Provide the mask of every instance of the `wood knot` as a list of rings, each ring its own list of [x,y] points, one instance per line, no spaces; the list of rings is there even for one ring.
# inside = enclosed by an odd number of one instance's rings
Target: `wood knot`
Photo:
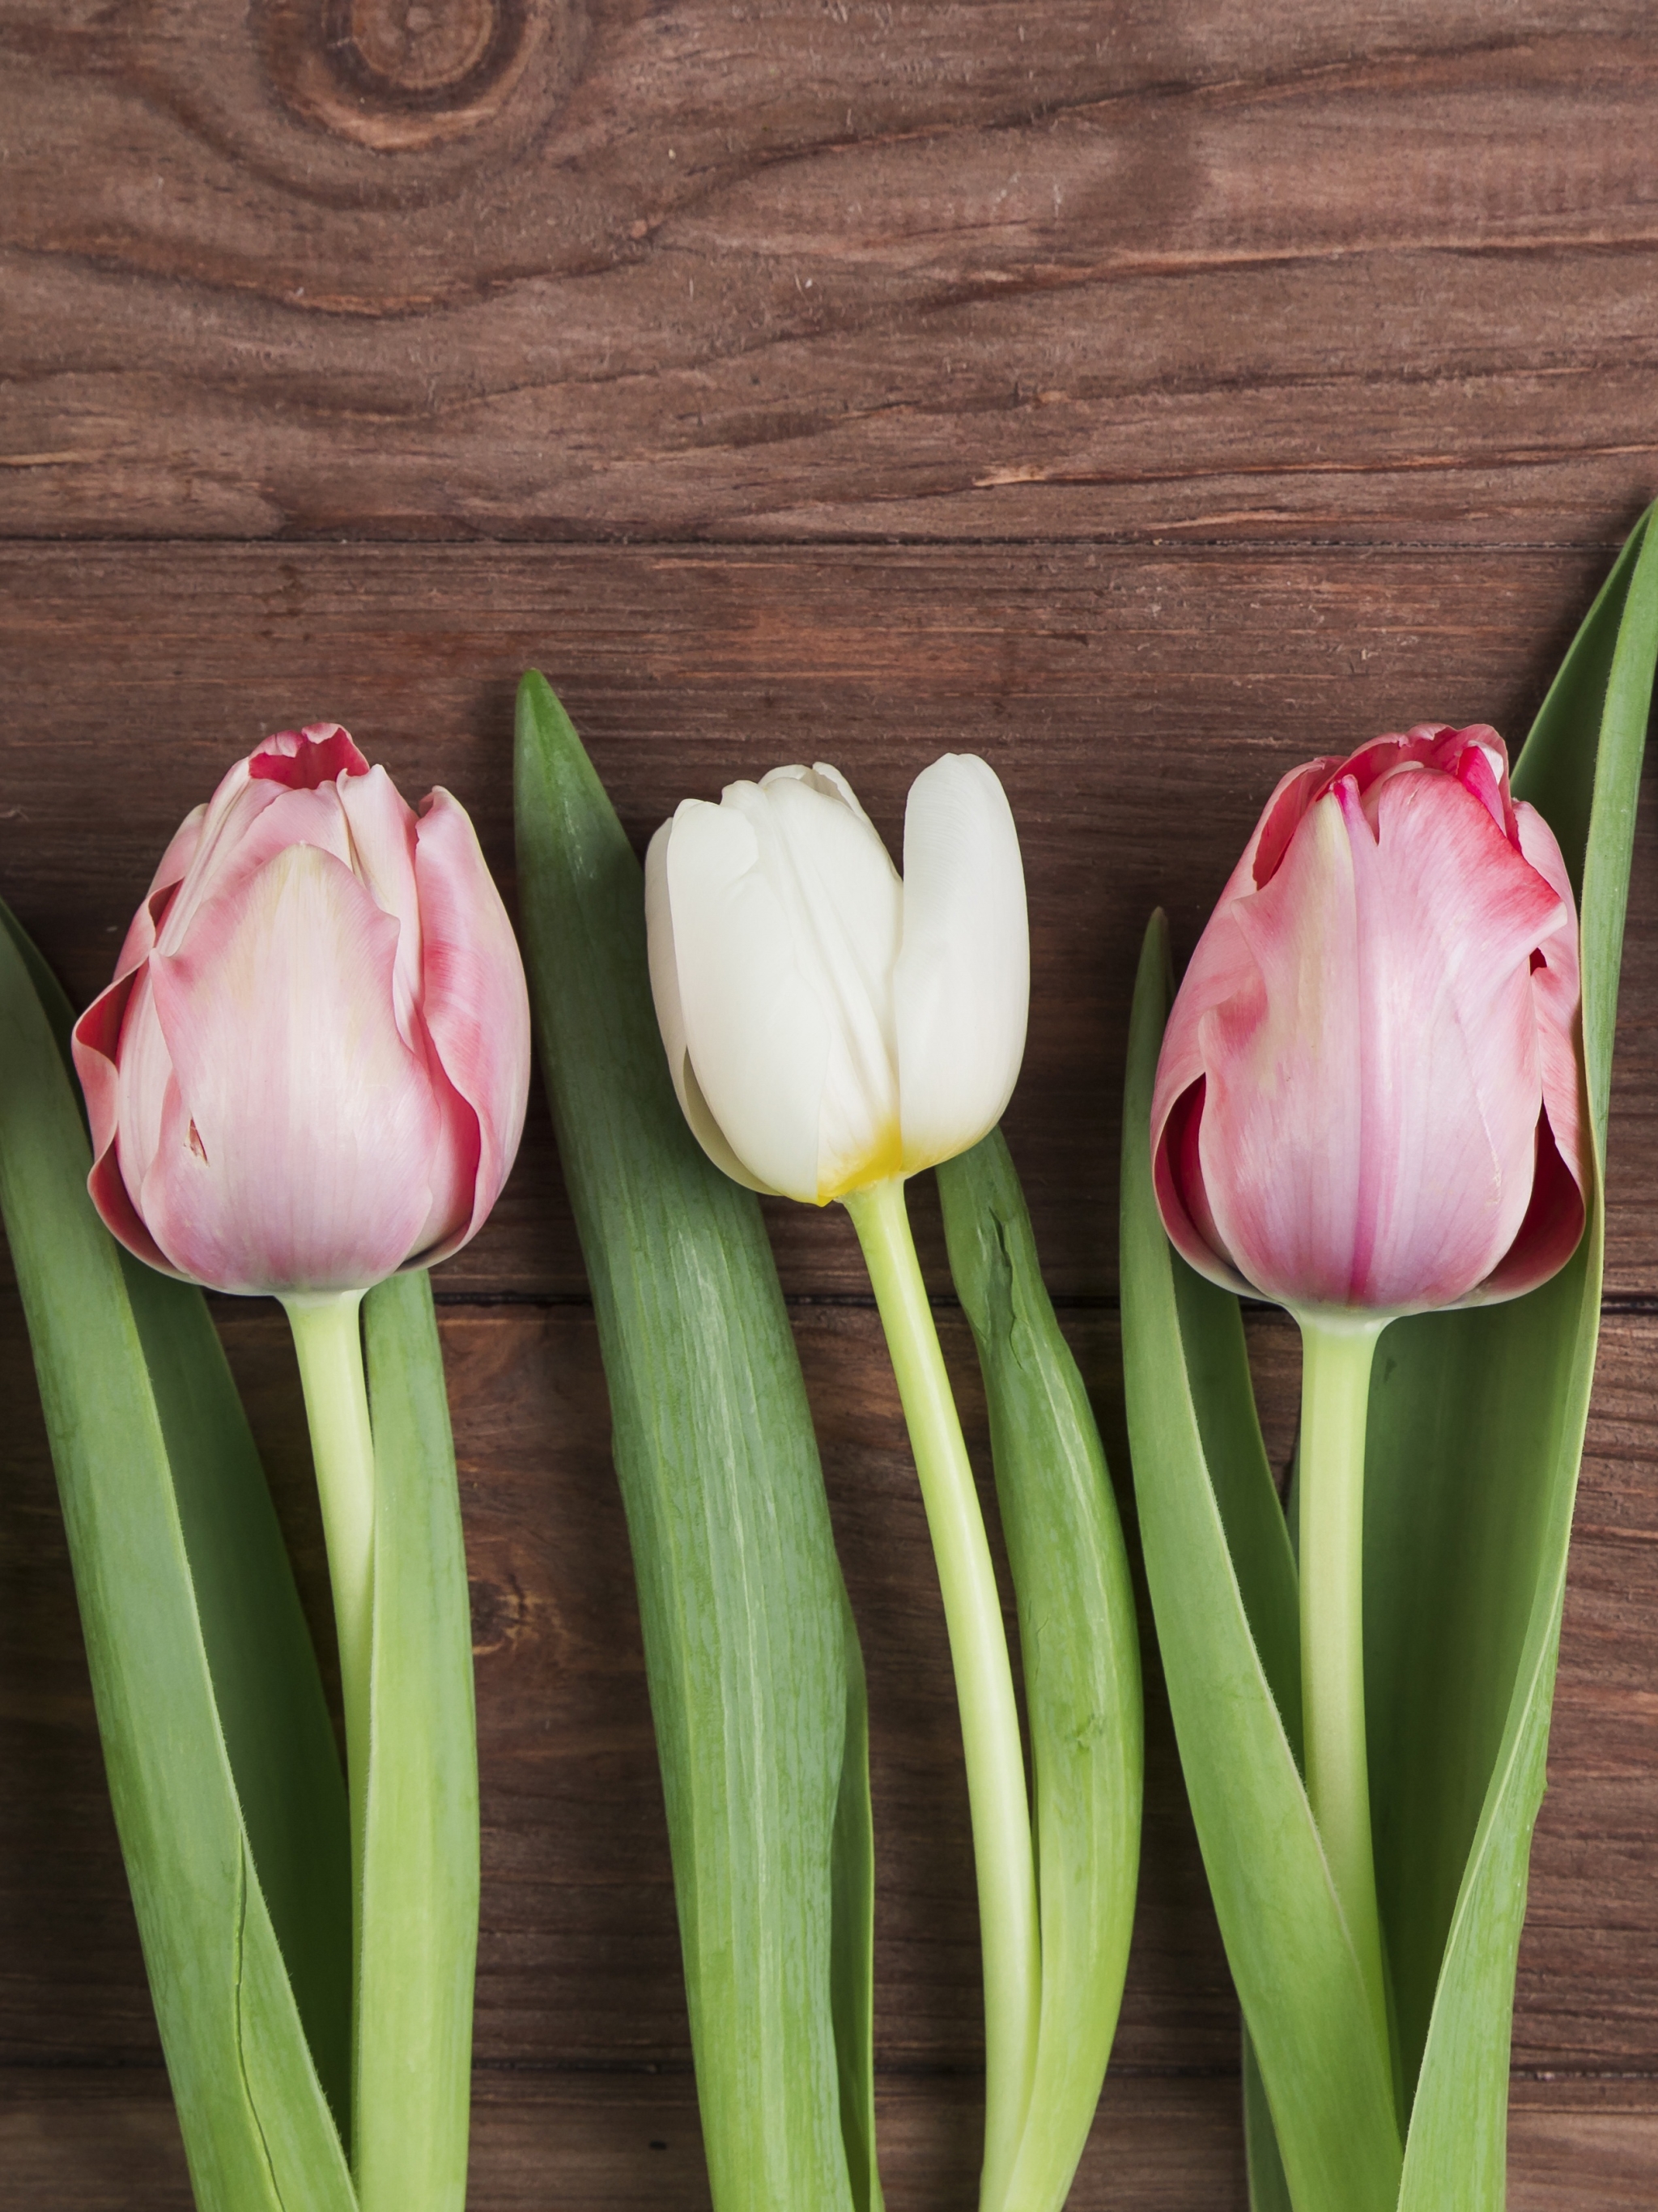
[[[498,115],[551,27],[558,28],[568,0],[266,0],[262,25],[265,65],[271,82],[284,100],[315,124],[377,151],[412,150],[468,134]]]

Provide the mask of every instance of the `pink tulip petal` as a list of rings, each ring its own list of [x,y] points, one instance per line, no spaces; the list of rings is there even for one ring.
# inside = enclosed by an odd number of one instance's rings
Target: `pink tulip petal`
[[[1541,1079],[1532,1011],[1530,951],[1560,913],[1552,888],[1515,852],[1482,799],[1448,775],[1411,773],[1385,779],[1373,833],[1357,784],[1343,777],[1315,807],[1270,887],[1236,909],[1236,921],[1262,970],[1266,1014],[1223,1006],[1212,1012],[1201,1154],[1218,1228],[1249,1280],[1292,1305],[1401,1310],[1455,1303],[1491,1272],[1518,1234],[1531,1194]]]
[[[380,907],[397,919],[400,927],[395,975],[396,1012],[399,1031],[406,1043],[415,1044],[422,971],[422,927],[416,867],[416,822],[415,815],[383,768],[377,765],[365,773],[342,778],[335,791],[349,834],[351,865]]]
[[[155,1010],[152,967],[148,963],[134,980],[122,1024],[118,1054],[118,1131],[115,1148],[121,1175],[131,1194],[139,1194],[161,1140],[167,1095],[177,1085],[172,1061]]]
[[[118,1126],[118,1079],[117,1060],[122,1024],[133,987],[134,975],[130,971],[118,975],[79,1017],[71,1031],[72,1054],[88,1108],[94,1160],[100,1160],[115,1143]]]
[[[196,1279],[226,1291],[353,1289],[384,1279],[408,1256],[430,1208],[428,1169],[439,1114],[420,1059],[399,1038],[391,1009],[398,927],[338,860],[309,845],[288,847],[199,913],[185,950],[149,963],[156,1012],[178,1079],[164,1105],[161,1141],[137,1199],[144,1219],[172,1263]]]
[[[1590,1171],[1579,1048],[1581,1018],[1578,930],[1570,880],[1554,833],[1535,809],[1522,802],[1515,807],[1520,847],[1526,858],[1555,891],[1562,905],[1558,925],[1540,937],[1530,977],[1541,1074],[1543,1111],[1538,1128],[1536,1183],[1531,1204],[1514,1243],[1479,1293],[1485,1300],[1516,1296],[1547,1279],[1570,1257],[1581,1237],[1586,1216]]]
[[[1251,888],[1263,888],[1276,872],[1295,833],[1312,802],[1341,763],[1334,757],[1321,757],[1287,774],[1274,789],[1241,860],[1222,896],[1221,905]]]
[[[177,1272],[165,1258],[143,1221],[122,1175],[118,1155],[120,1081],[118,1056],[124,1018],[136,984],[148,971],[143,969],[118,976],[77,1019],[71,1034],[72,1054],[87,1103],[94,1162],[88,1180],[89,1194],[106,1227],[136,1256],[171,1274]]]
[[[180,883],[193,863],[201,842],[207,808],[203,803],[191,811],[175,831],[153,876],[149,890],[134,915],[116,963],[116,980],[138,966],[153,948],[160,922]]]
[[[1561,913],[1556,927],[1540,935],[1536,947],[1543,965],[1533,965],[1532,981],[1542,1063],[1544,1102],[1561,1157],[1582,1192],[1587,1192],[1589,1177],[1588,1139],[1580,1063],[1581,984],[1577,915],[1570,877],[1554,832],[1535,809],[1523,802],[1515,807],[1521,852],[1560,899]]]
[[[1357,903],[1351,848],[1339,808],[1327,798],[1312,806],[1266,887],[1233,905],[1228,916],[1255,969],[1253,987],[1198,1006],[1195,1033],[1208,1080],[1198,1138],[1202,1174],[1218,1235],[1248,1282],[1283,1303],[1333,1308],[1346,1304],[1359,1222],[1363,1085]]]
[[[1464,1304],[1492,1303],[1518,1296],[1550,1279],[1570,1257],[1582,1237],[1586,1216],[1585,1194],[1557,1146],[1546,1113],[1540,1117],[1536,1134],[1536,1158],[1532,1194],[1522,1224],[1506,1255]]]
[[[1200,1077],[1171,1107],[1153,1157],[1154,1187],[1168,1236],[1190,1266],[1209,1279],[1242,1295],[1252,1288],[1236,1268],[1215,1220],[1202,1171],[1199,1136],[1207,1079]]]
[[[416,826],[415,866],[423,928],[423,1013],[433,1044],[448,1080],[477,1116],[477,1164],[470,1204],[446,1230],[431,1259],[445,1256],[477,1232],[496,1200],[517,1153],[527,1103],[531,1043],[527,990],[513,930],[467,814],[446,791],[431,793]]]
[[[228,776],[211,800],[192,866],[157,924],[156,949],[168,954],[179,951],[203,907],[246,883],[287,844],[310,843],[349,865],[350,841],[343,814],[333,787],[292,791],[279,783],[251,781],[243,762],[239,782]]]

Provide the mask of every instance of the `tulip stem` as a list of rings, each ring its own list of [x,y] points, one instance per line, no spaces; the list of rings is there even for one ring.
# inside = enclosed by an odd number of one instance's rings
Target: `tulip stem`
[[[1041,1990],[1041,1964],[1032,1840],[1023,1750],[1001,1605],[975,1481],[908,1224],[901,1177],[851,1194],[845,1200],[862,1245],[905,1412],[943,1595],[963,1731],[977,1877],[985,1990],[987,2075],[985,2148],[980,2202],[983,2212],[1003,2212],[1026,2115],[1034,2072]]]
[[[1387,1319],[1363,1315],[1335,1321],[1299,1314],[1303,1350],[1302,1416],[1298,1457],[1299,1557],[1303,1733],[1309,1798],[1371,2010],[1384,2065],[1391,2072],[1391,2043],[1375,1875],[1369,1793],[1364,1697],[1363,1609],[1363,1480],[1370,1382],[1376,1344]]]
[[[361,2025],[357,2016],[362,1930],[362,1873],[369,1757],[374,1528],[374,1455],[360,1329],[361,1290],[334,1293],[289,1293],[282,1297],[293,1334],[305,1400],[326,1544],[336,1623],[345,1723],[352,1871],[354,2106]]]

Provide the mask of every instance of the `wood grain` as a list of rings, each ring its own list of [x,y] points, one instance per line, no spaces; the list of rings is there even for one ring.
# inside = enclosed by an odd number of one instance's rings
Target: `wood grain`
[[[16,535],[467,538],[1311,538],[1345,541],[1603,542],[1658,453],[1658,198],[1649,149],[1658,36],[1640,0],[1582,9],[1559,0],[1400,0],[1363,12],[1333,0],[1294,9],[1023,0],[891,8],[873,0],[454,0],[416,10],[392,0],[264,0],[243,12],[196,0],[161,11],[9,0],[3,16],[0,276],[9,295],[0,437],[7,528]]]
[[[0,664],[15,670],[0,804],[0,884],[80,1002],[97,991],[176,822],[266,730],[335,715],[416,794],[443,781],[475,811],[487,853],[511,890],[510,761],[513,686],[526,664],[543,665],[564,695],[638,843],[679,800],[791,758],[833,757],[899,850],[904,791],[919,768],[949,747],[981,751],[1004,777],[1018,818],[1030,885],[1035,973],[1029,1048],[1007,1127],[1031,1196],[1048,1281],[1061,1297],[1109,1297],[1115,1287],[1117,1121],[1129,988],[1147,915],[1162,902],[1184,957],[1278,775],[1294,762],[1424,718],[1494,721],[1516,744],[1606,563],[1600,553],[1154,552],[1078,547],[776,550],[468,549],[0,548]],[[1658,1294],[1658,828],[1649,804],[1639,826],[1613,1087],[1607,1285],[1615,1297]],[[530,1142],[489,1228],[440,1275],[440,1291],[581,1296],[586,1285],[537,1094]],[[801,1294],[862,1294],[865,1280],[843,1217],[782,1205],[772,1215],[785,1284]],[[924,1249],[939,1284],[940,1239],[924,1200]]]
[[[483,1788],[484,1884],[478,2010],[480,2208],[515,2204],[546,2130],[571,2130],[570,2203],[634,2203],[624,2106],[648,2114],[667,2095],[679,2118],[652,2131],[683,2148],[692,2102],[669,1868],[623,1524],[607,1461],[607,1419],[591,1316],[584,1309],[455,1308],[443,1316],[473,1588]],[[1608,1322],[1574,1548],[1547,1798],[1538,1833],[1515,2030],[1516,2190],[1561,2169],[1569,2143],[1598,2142],[1570,2202],[1587,2212],[1625,2203],[1631,2158],[1654,2143],[1650,2097],[1632,2134],[1622,2105],[1557,2106],[1551,2085],[1658,2074],[1658,1713],[1648,1687],[1658,1662],[1658,1434],[1650,1389],[1658,1316]],[[0,2140],[58,2176],[41,2203],[98,2204],[105,2165],[156,2192],[125,2202],[167,2205],[173,2137],[155,2112],[156,2044],[101,1776],[69,1577],[15,1299],[0,1301],[0,1391],[13,1435],[0,1517],[0,1770],[30,1778],[0,1805]],[[799,1304],[795,1318],[841,1548],[870,1667],[878,1838],[878,2044],[884,2094],[902,2114],[890,2147],[895,2206],[959,2203],[981,2051],[971,1868],[950,1669],[923,1522],[877,1323],[867,1310]],[[1144,2204],[1225,2204],[1237,2187],[1236,2010],[1206,1894],[1153,1663],[1144,1880],[1113,2082],[1075,2205],[1110,2203],[1108,2176],[1127,2171]],[[319,1645],[327,1641],[327,1603],[296,1383],[279,1316],[262,1301],[216,1306],[293,1541]],[[1270,1450],[1281,1463],[1292,1444],[1297,1355],[1292,1329],[1265,1315],[1250,1326]],[[1073,1315],[1072,1336],[1110,1437],[1121,1430],[1114,1319]],[[976,1458],[984,1461],[983,1413],[964,1325],[947,1315],[944,1334]],[[647,2167],[665,2204],[700,2203],[701,2170],[692,2154]],[[584,2128],[597,2160],[608,2179],[582,2182]],[[1176,2125],[1170,2104],[1190,2092],[1201,2108]]]
[[[836,760],[896,840],[909,778],[947,747],[989,757],[1014,799],[1029,875],[1036,981],[1029,1059],[1008,1121],[1052,1282],[1123,1466],[1114,1329],[1115,1156],[1127,985],[1147,912],[1161,901],[1185,951],[1283,766],[1423,717],[1492,720],[1515,741],[1622,535],[1658,482],[1658,27],[1639,0],[0,0],[0,884],[79,1000],[98,989],[166,836],[233,758],[272,727],[337,715],[416,793],[441,781],[471,807],[509,895],[512,687],[535,662],[565,695],[637,842],[679,799],[795,757]],[[473,2205],[705,2209],[671,1893],[629,1565],[580,1258],[538,1099],[517,1172],[486,1231],[439,1277],[472,1571],[487,1830]],[[1612,1115],[1608,1319],[1581,1504],[1515,2018],[1510,2203],[1523,2212],[1625,2212],[1658,2195],[1658,841],[1649,794],[1637,838]],[[188,2196],[105,1793],[60,1531],[15,1301],[0,1257],[0,2195],[52,2212],[183,2212]],[[970,1860],[946,1652],[898,1414],[845,1219],[780,1206],[770,1221],[801,1344],[876,1702],[882,2140],[894,2212],[969,2202],[981,2046]],[[1242,2212],[1235,2012],[1154,1677],[1140,1910],[1114,2070],[1072,2205]],[[292,1362],[269,1309],[216,1308],[261,1437],[321,1644],[330,1616]],[[1251,1339],[1277,1455],[1294,1425],[1294,1337],[1259,1316]],[[935,1289],[946,1288],[934,1200],[918,1188],[919,1237]],[[955,1316],[945,1331],[980,1443],[969,1347]]]

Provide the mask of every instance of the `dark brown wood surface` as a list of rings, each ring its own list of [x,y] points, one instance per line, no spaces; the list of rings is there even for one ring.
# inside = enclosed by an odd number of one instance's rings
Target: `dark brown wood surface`
[[[1118,1093],[1132,958],[1155,902],[1187,949],[1273,778],[1291,762],[1421,718],[1492,720],[1516,744],[1619,540],[1658,483],[1658,30],[1635,0],[1315,0],[1292,10],[1248,0],[257,0],[244,11],[192,0],[0,0],[0,885],[79,1000],[98,989],[167,832],[269,728],[337,716],[416,794],[441,781],[470,805],[510,894],[511,690],[531,662],[561,688],[638,841],[682,797],[793,757],[835,760],[892,834],[914,771],[946,747],[984,752],[1010,789],[1029,872],[1036,984],[1028,1065],[1008,1121],[1053,1283],[1124,1476],[1114,1298]],[[439,1276],[474,1591],[486,1826],[473,2203],[689,2211],[705,2203],[661,1802],[592,1323],[549,1129],[537,1103],[516,1175],[487,1231]],[[1649,792],[1638,834],[1612,1113],[1606,1325],[1582,1495],[1515,2023],[1511,2204],[1588,2212],[1658,2203],[1658,840]],[[15,1294],[0,1283],[0,2200],[58,2212],[184,2208],[189,2199],[105,1792],[58,1514]],[[970,1857],[948,1656],[896,1401],[843,1217],[772,1210],[871,1678],[879,1854],[878,2033],[884,2166],[894,2212],[970,2203],[981,2051]],[[1120,2041],[1075,2207],[1242,2208],[1236,2018],[1152,1664],[1145,1875]],[[325,1647],[326,1595],[295,1378],[274,1310],[217,1302]],[[1265,1315],[1251,1335],[1275,1455],[1292,1438],[1294,1336]],[[977,1449],[983,1419],[960,1317],[944,1328]],[[942,1292],[936,1210],[919,1189],[921,1243]]]

